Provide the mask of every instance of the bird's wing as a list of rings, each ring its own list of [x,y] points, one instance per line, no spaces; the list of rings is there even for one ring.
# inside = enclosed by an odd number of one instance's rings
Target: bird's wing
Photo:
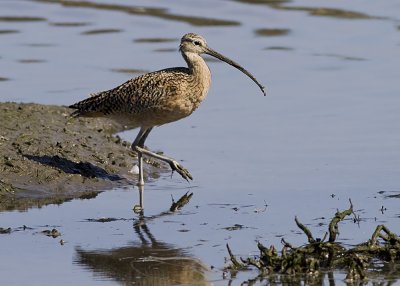
[[[173,93],[174,89],[174,80],[187,76],[188,72],[188,68],[171,68],[145,74],[129,80],[113,89],[92,94],[86,99],[69,106],[69,107],[77,110],[71,116],[102,116],[112,114],[118,112],[124,112],[135,113],[146,108],[156,105],[163,96],[168,96],[168,93]]]

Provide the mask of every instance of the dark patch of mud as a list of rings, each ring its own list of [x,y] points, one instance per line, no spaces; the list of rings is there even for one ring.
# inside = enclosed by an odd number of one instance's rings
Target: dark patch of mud
[[[24,209],[51,203],[60,203],[75,198],[91,198],[96,196],[99,191],[119,187],[132,185],[136,183],[136,176],[128,172],[136,162],[136,154],[130,148],[130,144],[111,134],[117,131],[117,126],[103,119],[70,118],[71,110],[65,107],[34,104],[0,103],[0,210]],[[145,173],[157,178],[159,168],[149,164],[145,164]]]
[[[0,35],[11,34],[19,33],[20,32],[19,30],[9,29],[4,29],[0,30]]]
[[[359,12],[340,9],[329,8],[321,7],[314,7],[292,6],[283,6],[279,4],[275,4],[271,6],[276,9],[282,10],[295,11],[303,11],[307,12],[311,15],[314,16],[331,17],[341,19],[351,19],[355,20],[362,19],[384,19],[381,17],[374,16]]]
[[[179,41],[179,39],[173,38],[139,38],[134,40],[135,43],[162,43],[171,42],[175,42]]]
[[[177,49],[175,48],[162,48],[153,50],[155,52],[160,52],[165,53],[163,52],[168,53],[177,52]]]
[[[263,29],[259,29],[255,30],[256,35],[261,36],[282,36],[287,35],[291,32],[290,31],[289,29],[275,28],[261,28]]]
[[[53,22],[49,23],[50,26],[61,27],[81,27],[91,25],[91,23],[87,22]]]
[[[281,51],[293,51],[294,49],[290,47],[280,46],[270,46],[263,49],[266,50]]]
[[[124,31],[120,29],[113,29],[109,28],[111,29],[98,29],[90,30],[80,33],[83,35],[95,35],[102,34],[119,33]]]
[[[41,48],[54,47],[55,45],[56,44],[48,43],[25,43],[27,44],[22,44],[25,46],[37,48]]]
[[[128,68],[113,68],[115,69],[111,69],[111,71],[119,73],[123,73],[136,75],[141,74],[147,73],[150,71],[140,69]]]
[[[41,17],[19,16],[1,16],[0,18],[0,22],[36,22],[47,21],[47,19]]]
[[[47,60],[37,59],[22,59],[18,60],[19,63],[28,64],[41,63],[45,63],[46,61]]]
[[[182,22],[195,26],[237,26],[241,24],[240,22],[232,20],[226,20],[220,19],[191,16],[181,15],[170,13],[167,9],[163,8],[158,8],[141,6],[123,5],[113,4],[97,3],[89,1],[77,1],[65,0],[61,1],[55,0],[34,0],[41,3],[60,4],[66,7],[83,8],[103,10],[110,11],[127,13],[127,14],[147,16],[154,17],[166,20]]]
[[[343,9],[339,9],[324,7],[308,7],[304,6],[284,5],[289,4],[293,1],[289,0],[235,0],[235,1],[248,4],[259,5],[267,5],[272,8],[280,10],[295,11],[304,11],[309,13],[310,15],[315,16],[331,17],[339,19],[356,19],[354,20],[363,19],[386,19],[383,17],[375,16],[367,14],[360,12],[347,10]]]

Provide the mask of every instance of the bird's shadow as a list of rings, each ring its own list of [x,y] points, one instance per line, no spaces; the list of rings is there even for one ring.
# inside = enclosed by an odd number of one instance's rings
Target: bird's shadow
[[[35,155],[23,154],[24,157],[30,160],[37,162],[41,164],[50,166],[58,169],[68,174],[78,174],[84,177],[89,178],[94,178],[107,179],[113,181],[124,179],[116,174],[109,174],[106,170],[91,163],[81,161],[77,163],[65,158],[61,157],[57,155],[51,156],[47,155],[39,156]]]

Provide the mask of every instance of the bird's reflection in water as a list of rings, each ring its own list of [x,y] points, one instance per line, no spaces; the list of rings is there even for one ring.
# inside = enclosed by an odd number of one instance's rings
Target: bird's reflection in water
[[[81,247],[76,247],[76,253],[75,262],[85,268],[94,272],[96,276],[102,279],[111,279],[125,284],[146,285],[211,285],[207,281],[206,275],[208,270],[198,259],[192,257],[183,249],[177,248],[173,245],[157,240],[152,234],[146,223],[147,220],[161,217],[168,214],[166,212],[156,216],[147,218],[142,215],[134,222],[133,227],[137,240],[126,246],[109,249],[95,250],[86,250]]]
[[[168,211],[161,212],[160,214],[151,216],[152,217],[147,217],[146,220],[147,221],[168,215],[170,215],[184,207],[185,205],[189,203],[193,195],[193,194],[188,191],[183,195],[182,195],[176,202],[172,196],[172,203]],[[144,186],[142,185],[138,185],[139,197],[139,204],[134,205],[133,211],[137,214],[138,214],[141,220],[144,220]]]
[[[133,211],[134,209],[134,212],[141,215],[142,217],[144,214],[144,185],[137,185],[139,194],[139,204],[134,206]]]

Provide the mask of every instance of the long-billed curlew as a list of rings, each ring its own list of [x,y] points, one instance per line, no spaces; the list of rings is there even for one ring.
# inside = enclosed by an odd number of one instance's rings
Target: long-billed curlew
[[[257,84],[265,95],[265,89],[252,74],[235,62],[208,47],[206,41],[202,36],[190,32],[182,37],[179,50],[189,67],[178,67],[165,69],[145,74],[130,80],[113,89],[96,93],[89,98],[68,107],[75,109],[72,115],[92,117],[103,116],[114,120],[128,129],[141,128],[131,147],[138,154],[139,176],[138,186],[144,186],[143,173],[143,154],[168,163],[173,171],[177,171],[185,180],[192,179],[191,174],[176,161],[171,158],[154,153],[144,148],[145,141],[153,127],[176,121],[188,116],[197,108],[207,95],[211,81],[211,72],[200,54],[208,54],[229,64],[243,72]]]

